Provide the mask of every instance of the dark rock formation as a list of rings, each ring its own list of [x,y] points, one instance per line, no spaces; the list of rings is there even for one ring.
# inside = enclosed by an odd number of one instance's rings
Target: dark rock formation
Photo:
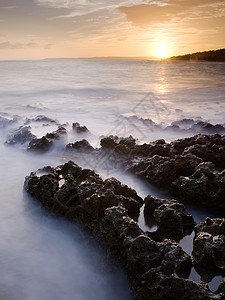
[[[36,138],[32,139],[27,148],[28,151],[45,152],[47,151],[52,147],[53,143],[53,142],[48,140],[44,135],[42,138]]]
[[[57,124],[59,123],[55,120],[50,118],[43,115],[38,115],[38,116],[32,119],[28,119],[26,120],[26,124],[30,124],[32,122],[37,122],[47,124]]]
[[[152,215],[158,227],[156,232],[149,232],[148,236],[158,241],[162,241],[169,238],[179,241],[183,237],[188,234],[189,234],[193,231],[195,223],[193,218],[186,210],[183,204],[180,203],[175,200],[159,199],[151,196],[147,196],[144,201],[145,201],[145,205],[144,212],[145,217]]]
[[[210,135],[205,135],[199,134],[191,137],[177,140],[167,144],[164,139],[160,139],[148,144],[137,145],[132,136],[125,138],[120,138],[116,136],[110,136],[101,139],[101,149],[93,149],[89,143],[85,140],[80,141],[73,144],[67,144],[66,151],[75,150],[83,151],[85,153],[91,153],[92,157],[86,158],[101,164],[104,163],[116,168],[121,168],[126,171],[132,172],[160,188],[169,192],[175,196],[179,200],[200,205],[205,205],[210,207],[225,208],[225,137],[218,134]]]
[[[111,178],[104,181],[93,171],[86,169],[82,169],[70,160],[69,162],[54,169],[49,167],[37,171],[26,177],[25,184],[25,188],[29,193],[37,198],[46,208],[55,213],[60,213],[70,220],[80,222],[95,234],[100,239],[107,251],[120,261],[127,273],[130,285],[134,292],[134,296],[136,300],[181,299],[222,299],[222,294],[216,295],[209,291],[207,286],[193,282],[187,279],[192,265],[190,256],[186,254],[178,244],[174,241],[166,239],[162,242],[155,241],[146,235],[139,227],[131,216],[138,213],[143,201],[135,191],[124,185],[114,178]],[[183,214],[183,209],[179,207],[179,211]],[[170,205],[178,205],[175,202]]]
[[[200,164],[195,168],[195,172],[189,177],[180,176],[177,180],[172,183],[173,193],[177,195],[178,198],[187,201],[197,204],[202,204],[213,207],[220,207],[225,208],[225,172],[219,172],[215,170],[215,166],[210,162],[205,162]]]
[[[165,189],[169,187],[176,178],[176,175],[175,160],[168,157],[164,157],[159,155],[154,155],[154,156],[148,159],[144,160],[139,163],[135,164],[134,165],[130,170],[134,171],[136,174],[144,177],[150,182],[156,185],[157,186]]]
[[[65,127],[61,126],[59,126],[57,130],[51,133],[48,133],[44,136],[47,138],[53,140],[57,140],[67,135],[67,131]]]
[[[75,122],[77,123],[73,123],[72,126],[73,130],[77,133],[84,133],[89,131],[86,126],[81,126],[79,123]]]
[[[125,208],[127,208],[129,214],[138,216],[140,207],[143,203],[143,200],[139,197],[135,191],[122,184],[117,180],[113,178],[108,179],[104,181],[93,171],[86,169],[83,170],[71,161],[66,164],[57,168],[50,174],[39,177],[33,174],[26,179],[27,187],[28,191],[42,202],[44,206],[49,207],[53,203],[53,209],[57,212],[68,216],[71,215],[78,216],[82,222],[91,228],[95,229],[94,223],[99,222],[103,216],[106,208],[116,205],[123,204]],[[61,185],[60,181],[64,183]],[[52,191],[51,195],[48,193]],[[47,191],[47,198],[46,195],[46,189]],[[38,182],[38,185],[34,184]]]
[[[6,142],[6,144],[10,145],[21,144],[25,144],[25,143],[30,141],[35,138],[36,138],[36,136],[32,134],[30,126],[22,126],[16,130],[11,134]]]
[[[130,155],[130,149],[135,146],[135,139],[131,136],[130,136],[126,138],[120,138],[116,136],[110,136],[108,137],[102,138],[100,142],[102,148],[105,149],[113,149],[115,152],[120,154],[121,155]]]
[[[86,139],[83,139],[83,140],[75,142],[76,143],[70,143],[66,145],[66,151],[80,151],[89,153],[94,151],[94,149]]]
[[[207,218],[205,222],[198,224],[195,228],[195,236],[193,246],[193,261],[195,268],[201,276],[204,281],[209,282],[214,276],[219,275],[225,276],[225,219],[216,218],[216,219]]]

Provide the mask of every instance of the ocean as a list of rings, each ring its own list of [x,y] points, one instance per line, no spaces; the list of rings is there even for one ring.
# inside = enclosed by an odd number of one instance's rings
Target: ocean
[[[201,121],[224,125],[225,121],[225,63],[203,62],[128,60],[94,60],[90,59],[68,60],[17,61],[0,61],[0,178],[1,182],[0,191],[0,234],[1,238],[0,249],[0,266],[1,270],[0,287],[0,298],[8,300],[71,299],[87,300],[96,299],[101,300],[132,299],[125,274],[119,267],[108,261],[105,253],[82,228],[68,222],[62,218],[49,215],[41,205],[24,192],[23,186],[25,177],[35,170],[47,165],[56,166],[65,162],[64,148],[66,144],[84,138],[72,133],[72,123],[78,122],[88,128],[90,132],[87,138],[93,147],[98,147],[102,136],[115,135],[126,137],[131,135],[141,143],[163,138],[168,141],[197,134],[196,127],[190,127]],[[32,133],[39,137],[57,129],[58,124],[63,124],[69,131],[67,138],[46,154],[34,154],[26,151],[27,143],[10,145],[4,142],[10,139],[14,131],[25,124],[31,126]],[[126,174],[116,166],[109,165],[104,159],[97,161],[84,161],[81,154],[75,162],[82,166],[94,169],[104,178],[114,176],[137,191],[142,198],[150,194],[163,197],[162,192],[131,175]],[[197,222],[202,221],[210,212],[196,210],[191,208]],[[51,120],[45,124],[34,121],[44,116]],[[190,243],[192,237],[182,242],[186,248],[191,248]],[[140,226],[144,229],[149,229],[140,215]]]

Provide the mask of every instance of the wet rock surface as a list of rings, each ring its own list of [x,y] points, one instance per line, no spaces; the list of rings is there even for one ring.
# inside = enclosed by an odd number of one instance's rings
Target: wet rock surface
[[[193,217],[186,211],[184,205],[173,199],[172,200],[162,199],[158,199],[149,195],[144,199],[145,203],[144,214],[148,219],[151,215],[154,219],[158,228],[155,232],[149,232],[148,236],[158,241],[162,241],[167,238],[173,239],[179,241],[183,237],[189,234],[193,231],[195,224]]]
[[[124,138],[119,138],[115,136],[111,136],[101,139],[101,150],[108,149],[114,154],[114,159],[119,161],[123,160],[121,164],[125,169],[145,179],[163,190],[168,191],[181,201],[185,201],[189,203],[214,207],[225,208],[225,137],[218,134],[208,135],[199,134],[192,137],[176,140],[170,143],[166,143],[163,139],[147,144],[137,145],[135,141],[132,137]]]
[[[154,240],[142,231],[135,220],[143,203],[142,199],[137,195],[136,191],[120,183],[116,178],[103,179],[93,171],[88,169],[82,169],[70,160],[69,162],[56,168],[46,167],[33,173],[25,179],[25,190],[39,200],[46,208],[52,212],[63,215],[71,221],[80,222],[98,237],[106,250],[118,260],[127,272],[130,285],[133,290],[135,299],[142,300],[153,299],[223,299],[223,294],[214,294],[203,284],[199,284],[187,279],[192,265],[191,259],[174,240],[164,239],[160,242]],[[164,200],[157,199],[153,201],[149,200],[145,203],[149,202],[148,212],[157,212],[156,216],[163,225],[164,206],[174,210],[181,218],[184,226],[186,218],[188,224],[193,222],[182,206],[175,201],[168,203]]]
[[[207,282],[209,282],[214,276],[219,275],[225,276],[225,218],[217,218],[213,219],[208,217],[204,223],[198,224],[195,228],[195,235],[193,245],[193,261],[195,268],[201,276],[201,278]]]

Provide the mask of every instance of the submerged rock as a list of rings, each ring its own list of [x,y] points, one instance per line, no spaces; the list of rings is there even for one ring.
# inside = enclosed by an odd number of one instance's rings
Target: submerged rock
[[[187,279],[192,265],[190,256],[184,252],[180,246],[174,241],[165,238],[162,242],[155,241],[149,237],[139,228],[138,224],[134,221],[133,216],[138,214],[143,201],[137,194],[136,191],[121,183],[114,178],[104,180],[97,174],[93,171],[88,169],[83,169],[71,161],[56,168],[47,167],[43,169],[33,173],[25,179],[25,187],[26,191],[39,200],[48,210],[63,215],[73,221],[80,222],[95,234],[101,241],[108,252],[118,260],[127,272],[130,285],[133,290],[135,299],[139,300],[178,299],[218,299],[222,299],[222,294],[216,295],[209,291],[207,286],[193,282]],[[175,207],[181,217],[186,218],[186,212],[183,211],[183,207]],[[165,203],[160,206],[154,203],[155,210],[160,209]],[[177,206],[179,204],[172,201],[171,205]],[[163,220],[160,216],[158,220]]]

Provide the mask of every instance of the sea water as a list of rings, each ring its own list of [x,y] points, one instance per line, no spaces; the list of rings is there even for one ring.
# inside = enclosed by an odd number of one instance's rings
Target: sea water
[[[224,124],[225,110],[225,63],[201,62],[180,62],[133,60],[45,60],[41,61],[0,61],[0,117],[8,122],[0,122],[0,225],[0,266],[1,270],[0,287],[0,298],[9,300],[70,299],[84,300],[97,299],[132,299],[124,273],[107,260],[103,250],[79,227],[71,224],[62,218],[51,217],[41,205],[23,191],[24,178],[31,172],[46,165],[56,166],[66,161],[62,150],[65,145],[59,145],[47,154],[40,155],[28,153],[24,145],[10,145],[4,144],[11,132],[30,119],[43,115],[71,128],[73,122],[77,122],[88,127],[91,135],[87,138],[94,148],[99,146],[100,136],[109,135],[127,136],[132,135],[141,143],[163,138],[167,141],[191,135],[189,131],[185,132],[159,130],[169,126],[174,121],[186,118],[207,121],[213,124]],[[147,195],[163,196],[160,191],[115,167],[108,165],[104,158],[101,163],[83,161],[82,154],[76,162],[85,167],[93,168],[104,178],[115,176],[124,183],[136,189],[141,198]],[[42,126],[32,123],[32,132],[39,137],[56,129],[54,122],[51,126]],[[200,212],[191,208],[198,221],[203,221],[208,212]],[[143,123],[143,119],[151,120],[159,126],[158,130]],[[65,143],[77,141],[79,137],[69,133]],[[143,218],[139,221],[143,229],[148,228]]]

